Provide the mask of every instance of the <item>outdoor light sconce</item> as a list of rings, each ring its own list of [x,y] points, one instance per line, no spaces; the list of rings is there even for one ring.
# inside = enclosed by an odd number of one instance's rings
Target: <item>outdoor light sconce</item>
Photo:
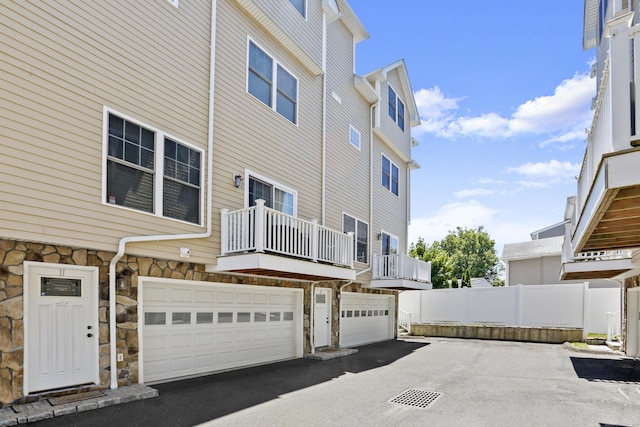
[[[382,233],[378,233],[376,234],[377,240],[381,240],[382,236]]]
[[[234,178],[234,184],[236,188],[238,188],[242,187],[243,181],[242,175],[238,174],[235,174],[233,178]]]
[[[116,281],[117,287],[120,290],[126,290],[129,286],[130,282],[130,278],[131,277],[122,275],[118,277]]]
[[[125,290],[129,288],[131,285],[131,277],[133,273],[130,269],[126,269],[119,273],[116,277],[116,285],[117,289],[121,290]]]

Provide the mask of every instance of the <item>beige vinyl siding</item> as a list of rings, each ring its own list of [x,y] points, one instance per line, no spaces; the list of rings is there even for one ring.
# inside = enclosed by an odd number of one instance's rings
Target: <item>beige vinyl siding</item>
[[[267,33],[255,25],[234,2],[218,2],[217,43],[214,136],[214,213],[214,239],[219,252],[220,209],[236,210],[243,208],[248,182],[245,175],[245,168],[298,192],[298,217],[305,219],[321,219],[321,79],[311,74]],[[248,36],[298,79],[298,124],[294,124],[247,92],[247,60]],[[245,180],[243,188],[236,188],[233,184],[233,175],[240,173]]]
[[[1,2],[0,9],[4,24],[0,27],[0,80],[4,89],[1,93],[0,132],[2,155],[0,233],[3,237],[30,240],[103,250],[114,250],[119,239],[131,235],[190,233],[204,231],[201,227],[103,204],[103,109],[106,105],[195,146],[205,149],[208,108],[208,71],[210,36],[209,25],[210,5],[205,2],[184,2],[178,10],[167,2],[51,2]],[[138,254],[153,256],[170,253],[175,259],[180,242],[149,245]],[[212,250],[210,241],[190,242],[195,257],[210,259]]]
[[[340,230],[342,229],[342,214],[346,213],[370,225],[369,210],[370,189],[369,182],[370,146],[369,142],[370,128],[369,114],[370,108],[367,101],[358,93],[354,86],[353,73],[353,45],[352,36],[339,19],[328,26],[327,101],[327,133],[326,222],[328,226]],[[361,142],[360,151],[349,142],[349,129],[350,125],[360,132]],[[331,95],[334,91],[341,100],[341,104]]]
[[[322,61],[322,2],[307,0],[307,15],[305,20],[288,0],[255,0],[256,4],[296,43],[319,65]]]
[[[373,195],[374,199],[373,229],[372,229],[374,236],[378,233],[382,231],[398,237],[399,253],[406,253],[407,247],[407,243],[406,239],[408,219],[407,206],[407,183],[406,164],[382,142],[379,138],[374,137],[374,191]],[[393,162],[399,169],[399,186],[398,197],[382,185],[382,170],[381,166],[383,154]],[[376,240],[376,246],[375,253],[381,254],[381,242]]]
[[[407,95],[403,91],[397,71],[393,70],[387,74],[388,80],[381,85],[381,98],[380,125],[381,130],[393,141],[398,148],[407,158],[411,159],[411,137],[410,126],[411,128]],[[392,119],[389,114],[388,99],[388,90],[389,84],[404,104],[405,114],[404,133],[400,128]]]

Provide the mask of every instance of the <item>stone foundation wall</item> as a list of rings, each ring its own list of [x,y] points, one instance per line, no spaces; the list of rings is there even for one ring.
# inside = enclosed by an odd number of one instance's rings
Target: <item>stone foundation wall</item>
[[[99,352],[100,388],[106,388],[110,382],[109,307],[109,288],[108,267],[115,253],[60,246],[0,239],[0,403],[11,403],[24,399],[23,390],[24,361],[23,296],[24,271],[23,262],[28,261],[99,267]],[[303,325],[304,343],[304,353],[309,353],[311,346],[310,320],[311,286],[307,283],[262,277],[232,275],[221,273],[206,273],[204,265],[192,263],[126,255],[116,265],[117,276],[127,278],[128,286],[124,289],[117,289],[116,302],[117,352],[124,354],[124,360],[117,364],[119,386],[138,383],[138,277],[142,276],[251,285],[272,286],[304,289]],[[316,287],[327,287],[332,289],[332,338],[331,345],[337,347],[339,340],[339,288],[345,282],[335,281],[316,283]],[[359,284],[352,284],[344,289],[352,292],[381,293],[376,291],[361,288]],[[394,294],[388,290],[381,292]]]
[[[577,342],[582,341],[582,336],[583,330],[580,328],[543,328],[521,327],[460,325],[411,324],[411,335],[433,337],[464,338],[530,342],[551,343]]]

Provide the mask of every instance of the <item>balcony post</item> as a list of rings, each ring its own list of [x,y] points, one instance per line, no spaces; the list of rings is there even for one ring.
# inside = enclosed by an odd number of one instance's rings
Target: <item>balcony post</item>
[[[255,222],[255,248],[256,252],[263,253],[264,251],[265,221],[265,208],[264,210],[265,201],[262,199],[256,199]]]
[[[229,242],[229,235],[228,218],[229,210],[224,207],[221,211],[221,254],[225,256],[228,252]]]
[[[398,264],[396,273],[395,278],[405,278],[404,263],[404,258],[403,254],[397,254],[396,256],[398,260]]]
[[[347,246],[348,254],[347,259],[349,267],[353,268],[354,263],[355,241],[354,242],[355,237],[355,233],[353,232],[349,232],[347,233],[349,237],[348,242],[349,242]]]
[[[314,263],[318,261],[318,248],[319,228],[317,219],[312,219],[312,230],[310,238],[311,259]]]
[[[637,59],[640,54],[640,25],[636,25],[629,30],[630,36],[633,41],[633,70],[634,74],[631,78],[633,82],[632,88],[633,92],[631,96],[635,103],[634,107],[635,113],[634,119],[635,127],[635,135],[632,135],[632,139],[636,143],[632,142],[632,145],[638,144],[638,140],[640,139],[640,76],[640,70],[637,69],[640,63]]]
[[[611,89],[611,117],[612,141],[613,151],[618,151],[624,149],[629,148],[631,132],[631,127],[630,114],[631,110],[630,89],[631,78],[630,73],[629,31],[628,24],[625,20],[619,19],[620,20],[611,19],[608,24],[608,31],[610,32],[609,45],[610,75],[609,82]]]

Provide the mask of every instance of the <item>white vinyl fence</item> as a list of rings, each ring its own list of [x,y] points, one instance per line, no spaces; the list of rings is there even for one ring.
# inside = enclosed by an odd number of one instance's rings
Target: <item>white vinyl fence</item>
[[[607,313],[612,313],[620,310],[620,288],[601,288],[589,289],[586,283],[580,284],[535,285],[520,285],[508,287],[445,289],[422,291],[404,291],[399,294],[399,308],[410,314],[412,323],[436,324],[489,325],[497,325],[515,327],[537,327],[582,328],[588,333],[607,333]]]

